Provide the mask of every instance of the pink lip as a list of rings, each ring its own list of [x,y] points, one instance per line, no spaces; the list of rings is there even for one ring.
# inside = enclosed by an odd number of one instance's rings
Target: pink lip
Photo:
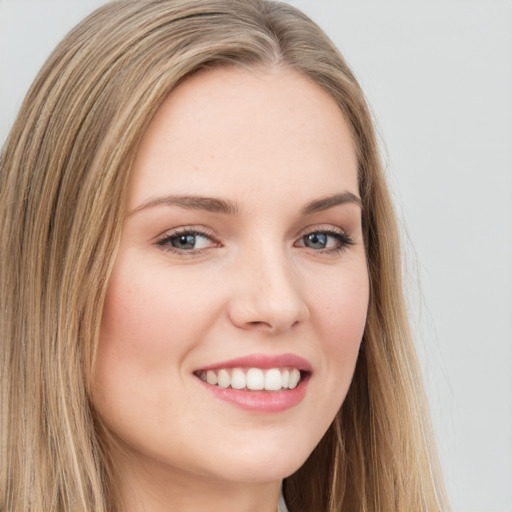
[[[294,389],[279,391],[268,391],[236,390],[231,388],[223,389],[203,381],[198,378],[198,382],[217,398],[230,403],[242,409],[258,413],[275,413],[284,411],[298,405],[305,397],[312,369],[311,364],[303,358],[293,354],[284,354],[275,356],[260,354],[254,354],[202,367],[199,371],[204,371],[225,368],[249,368],[253,367],[262,369],[292,367],[296,368],[303,372],[308,372]]]
[[[199,379],[198,382],[202,385],[218,399],[229,402],[236,406],[249,411],[260,413],[275,413],[284,411],[297,405],[302,401],[305,396],[309,380],[309,375],[300,381],[296,388],[291,390],[279,391],[261,391],[237,390],[230,388],[223,389],[205,382]]]
[[[197,369],[203,371],[225,368],[252,368],[250,367],[265,369],[273,368],[294,367],[302,371],[311,372],[312,370],[311,364],[305,359],[297,355],[288,353],[288,354],[273,355],[259,354],[255,354],[216,363]]]

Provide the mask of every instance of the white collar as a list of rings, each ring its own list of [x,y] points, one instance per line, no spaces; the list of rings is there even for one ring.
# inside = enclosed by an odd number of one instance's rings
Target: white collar
[[[278,504],[278,508],[277,512],[288,512],[288,511],[284,498],[283,493],[281,488],[281,491]]]

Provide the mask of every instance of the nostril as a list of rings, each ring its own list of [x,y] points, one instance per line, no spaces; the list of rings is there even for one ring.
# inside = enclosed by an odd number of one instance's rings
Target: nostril
[[[271,323],[263,321],[252,321],[247,323],[247,325],[253,326],[256,327],[260,326],[267,327],[272,327]]]
[[[245,324],[250,328],[265,330],[267,330],[271,332],[284,330],[278,321],[273,322],[269,321],[252,321]],[[289,327],[291,330],[300,324],[300,320],[296,320]]]

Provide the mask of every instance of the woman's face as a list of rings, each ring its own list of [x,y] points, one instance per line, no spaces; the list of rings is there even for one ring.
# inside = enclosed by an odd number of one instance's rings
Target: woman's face
[[[352,378],[365,323],[369,288],[361,225],[356,158],[349,130],[336,103],[317,85],[293,71],[277,69],[263,70],[216,69],[194,75],[175,89],[156,114],[143,139],[135,163],[120,247],[108,288],[97,356],[93,401],[104,422],[124,447],[134,468],[220,481],[263,482],[279,480],[295,471],[303,463],[328,428],[345,397]]]

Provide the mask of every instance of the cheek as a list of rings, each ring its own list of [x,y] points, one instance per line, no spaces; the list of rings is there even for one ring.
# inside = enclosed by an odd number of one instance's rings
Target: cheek
[[[189,326],[199,327],[188,312],[194,307],[173,291],[160,276],[159,280],[146,269],[147,265],[124,265],[122,259],[115,268],[110,280],[103,312],[95,368],[93,398],[98,409],[105,412],[105,416],[115,416],[109,413],[127,402],[129,397],[145,397],[142,403],[160,400],[169,395],[169,389],[173,379],[179,379],[179,363],[187,352],[193,334]]]
[[[117,356],[127,358],[134,357],[138,365],[162,365],[164,361],[177,361],[182,351],[186,351],[199,332],[207,325],[210,319],[203,315],[198,319],[197,310],[207,311],[212,309],[204,305],[212,300],[203,290],[194,288],[194,282],[183,278],[179,273],[154,272],[147,263],[127,265],[121,260],[111,277],[105,303],[101,328],[100,347],[105,352],[112,350]]]
[[[173,333],[173,305],[169,297],[162,296],[154,290],[150,293],[145,286],[141,286],[135,281],[126,286],[118,285],[115,279],[110,284],[106,299],[101,326],[99,351],[98,366],[104,357],[119,363],[127,363],[132,359],[142,371],[151,369],[154,364],[158,364],[164,352],[169,351],[169,344],[163,334]]]
[[[147,397],[154,401],[165,401],[188,376],[185,362],[188,356],[204,339],[221,314],[222,303],[214,286],[204,286],[205,278],[191,279],[187,272],[169,272],[165,266],[151,265],[148,260],[135,257],[129,253],[118,259],[110,280],[103,312],[95,368],[94,384],[96,404],[109,414],[109,410],[127,402],[130,396],[134,399],[139,397],[141,403],[146,403]]]
[[[129,445],[145,451],[152,447],[143,440],[155,436],[154,430],[156,425],[166,425],[167,438],[172,438],[171,433],[180,426],[169,421],[170,403],[176,412],[187,405],[175,391],[183,388],[186,366],[183,362],[201,339],[212,320],[205,314],[198,318],[197,309],[208,310],[204,303],[211,303],[213,299],[205,294],[194,293],[178,276],[172,279],[165,275],[155,275],[147,263],[138,265],[128,265],[119,259],[110,280],[102,317],[92,390],[92,402],[107,427]],[[159,455],[156,448],[153,454]]]
[[[332,418],[341,406],[351,383],[366,323],[369,294],[369,284],[366,269],[362,267],[359,271],[348,273],[340,279],[335,280],[324,289],[323,293],[317,292],[314,298],[316,304],[315,315],[315,325],[320,337],[324,357],[322,370],[326,378],[321,382],[322,390],[318,390],[322,401],[319,405],[329,411],[327,417]]]
[[[369,280],[366,265],[359,264],[349,271],[344,273],[340,278],[326,281],[324,289],[317,289],[313,296],[312,302],[315,306],[317,318],[317,324],[324,332],[323,338],[329,349],[335,353],[358,348],[364,331],[369,299]]]

